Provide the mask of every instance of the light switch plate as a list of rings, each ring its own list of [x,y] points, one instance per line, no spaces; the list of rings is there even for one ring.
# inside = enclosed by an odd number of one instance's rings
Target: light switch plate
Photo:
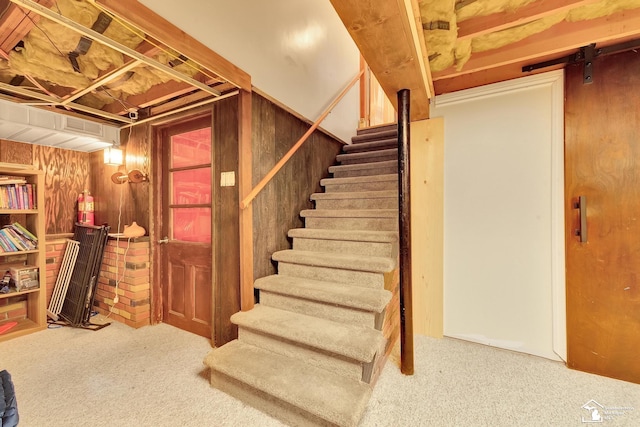
[[[231,171],[227,172],[221,172],[220,186],[223,187],[231,187],[235,186],[235,173],[234,171]]]

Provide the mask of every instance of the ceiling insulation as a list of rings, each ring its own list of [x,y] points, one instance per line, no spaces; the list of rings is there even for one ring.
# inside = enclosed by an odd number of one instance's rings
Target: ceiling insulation
[[[465,1],[457,0],[456,14],[459,21],[463,21],[473,17],[486,16],[494,13],[506,11],[512,12],[537,0],[485,0]]]
[[[422,19],[423,28],[435,28],[424,31],[426,46],[442,46],[446,48],[435,50],[429,50],[429,61],[432,70],[438,70],[447,68],[451,66],[455,63],[455,51],[454,47],[457,39],[457,23],[454,11],[456,0],[424,0],[420,2],[420,11]],[[448,22],[448,28],[444,29],[438,28],[431,23]]]
[[[574,22],[588,20],[610,15],[622,11],[640,7],[640,0],[605,0],[557,13],[503,30],[477,36],[470,39],[458,39],[458,24],[470,19],[502,12],[513,13],[536,0],[421,0],[419,3],[428,53],[432,72],[438,72],[453,66],[460,72],[473,54],[501,48],[547,30],[564,21]],[[435,20],[442,20],[450,23],[449,29],[446,30],[423,25]]]
[[[77,32],[64,26],[46,19],[42,19],[9,54],[8,64],[0,67],[3,71],[3,82],[9,77],[28,75],[50,85],[81,89],[88,86],[106,70],[120,67],[125,64],[124,54],[94,41],[85,53],[80,53],[77,57],[77,71],[69,57],[69,52],[77,52],[81,37]],[[96,108],[100,108],[116,99],[125,100],[127,96],[146,92],[154,85],[172,80],[171,76],[145,65],[140,65],[112,83],[80,98],[77,102]],[[90,29],[99,19],[101,12],[92,4],[85,0],[57,0],[51,9]],[[135,49],[143,42],[145,35],[126,27],[116,20],[110,20],[103,33],[107,37],[130,48]],[[166,65],[180,56],[175,52],[169,51],[162,51],[152,57],[157,61]],[[193,63],[187,64],[180,62],[173,68],[189,76],[195,75],[199,70]]]
[[[119,123],[129,123],[137,118],[148,118],[160,110],[167,112],[182,99],[189,97],[181,106],[216,98],[223,94],[233,92],[237,87],[211,69],[219,69],[214,60],[207,61],[208,70],[184,55],[138,29],[94,0],[0,0],[0,97],[11,98],[16,102],[29,103],[65,111],[72,110],[92,117]],[[201,49],[194,55],[207,54],[207,48]]]

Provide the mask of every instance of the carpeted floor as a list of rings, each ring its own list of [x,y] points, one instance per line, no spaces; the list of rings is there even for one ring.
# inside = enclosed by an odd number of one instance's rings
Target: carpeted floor
[[[47,330],[0,344],[0,369],[6,369],[12,374],[16,389],[21,420],[20,427],[113,426],[281,426],[278,422],[210,387],[202,362],[210,347],[207,340],[164,324],[135,330],[123,325],[115,323],[98,332],[64,328]],[[393,360],[388,363],[375,389],[360,426],[583,426],[582,418],[590,420],[590,411],[581,407],[591,400],[602,406],[603,426],[640,426],[640,385],[633,384],[569,370],[562,363],[447,338],[439,340],[416,336],[415,376],[403,377]]]

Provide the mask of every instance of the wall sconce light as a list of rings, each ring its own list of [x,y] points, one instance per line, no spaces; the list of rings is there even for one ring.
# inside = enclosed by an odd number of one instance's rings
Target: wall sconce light
[[[148,175],[137,169],[133,169],[127,173],[122,172],[118,172],[114,173],[111,177],[112,182],[116,184],[121,184],[125,182],[134,183],[138,183],[148,181]]]
[[[120,149],[112,147],[107,147],[109,148],[104,149],[104,164],[108,165],[119,166],[123,164],[123,151]]]

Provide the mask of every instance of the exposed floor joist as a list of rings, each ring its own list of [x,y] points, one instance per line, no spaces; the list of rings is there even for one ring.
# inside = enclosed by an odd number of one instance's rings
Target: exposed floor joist
[[[503,48],[473,54],[460,72],[452,68],[432,74],[437,93],[443,93],[440,82],[444,80],[458,78],[483,71],[515,64],[525,65],[533,61],[540,62],[541,58],[559,57],[572,50],[594,43],[605,45],[640,37],[640,9],[634,9],[588,21],[572,22],[564,21],[545,31],[527,38],[519,42],[508,45]],[[510,78],[523,75],[519,73]]]
[[[521,25],[578,7],[595,3],[601,0],[540,0],[526,5],[514,12],[509,11],[505,11],[486,16],[482,16],[466,20],[458,23],[458,40],[464,40],[507,29]]]

